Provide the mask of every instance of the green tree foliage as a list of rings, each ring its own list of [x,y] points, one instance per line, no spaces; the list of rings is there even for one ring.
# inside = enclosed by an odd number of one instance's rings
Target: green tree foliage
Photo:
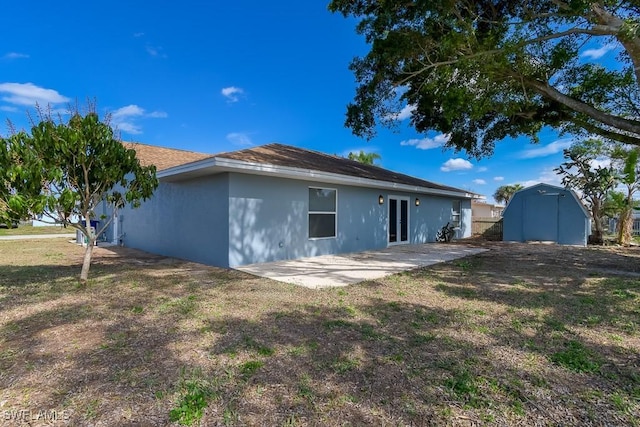
[[[515,193],[520,190],[524,188],[521,184],[515,184],[511,185],[505,185],[498,187],[493,195],[493,197],[497,203],[503,203],[507,205]]]
[[[346,124],[356,135],[372,137],[378,124],[394,125],[403,106],[411,111],[411,125],[419,131],[437,130],[450,136],[447,146],[466,151],[476,157],[492,154],[495,142],[507,137],[525,135],[536,141],[542,126],[549,125],[566,132],[594,135],[630,144],[640,145],[640,4],[634,0],[609,1],[565,0],[500,1],[496,0],[440,1],[417,0],[397,1],[361,0],[331,0],[330,11],[361,18],[357,30],[371,46],[368,55],[353,60],[351,68],[359,85],[353,102],[347,108]],[[614,46],[618,50],[619,67],[612,70],[582,59],[579,55],[587,42],[591,46]]]
[[[361,149],[359,153],[349,152],[348,157],[351,160],[357,161],[357,162],[369,165],[373,165],[376,160],[381,159],[381,156],[377,153],[367,153],[362,150]]]
[[[16,217],[24,219],[42,215],[45,220],[80,230],[88,241],[80,278],[82,282],[87,281],[93,246],[97,238],[108,226],[113,216],[106,221],[101,222],[101,227],[92,234],[89,220],[96,218],[96,207],[104,202],[116,210],[128,203],[135,207],[151,196],[158,184],[154,166],[141,166],[134,150],[125,148],[115,137],[108,121],[102,122],[91,106],[90,111],[84,115],[74,110],[66,123],[54,120],[49,113],[40,113],[40,122],[32,126],[30,134],[24,131],[14,133],[7,138],[1,138],[0,182],[0,222]]]
[[[611,166],[593,166],[593,160],[606,154],[606,145],[600,140],[591,139],[575,143],[568,149],[564,150],[565,162],[555,169],[556,173],[562,176],[562,184],[566,187],[576,190],[581,195],[584,202],[589,206],[594,228],[591,238],[591,242],[602,245],[604,232],[603,223],[605,213],[604,206],[610,192],[617,184],[615,169]]]

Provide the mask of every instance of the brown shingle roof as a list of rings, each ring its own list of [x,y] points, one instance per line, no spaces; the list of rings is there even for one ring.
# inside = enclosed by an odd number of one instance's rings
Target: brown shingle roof
[[[158,171],[180,165],[203,159],[212,156],[210,154],[206,154],[176,149],[161,147],[138,143],[127,142],[123,142],[124,147],[136,150],[136,156],[140,161],[143,166],[155,165]]]
[[[218,158],[225,158],[254,163],[299,168],[339,174],[354,177],[363,178],[421,187],[458,192],[468,192],[460,189],[431,182],[371,165],[367,165],[341,157],[326,154],[319,152],[276,143],[274,143],[252,148],[214,155]]]
[[[441,190],[469,193],[464,190],[431,182],[371,165],[364,164],[341,157],[277,143],[273,143],[257,147],[214,155],[137,143],[125,142],[124,145],[135,150],[136,154],[142,165],[155,165],[158,171],[211,157],[232,159],[251,163],[298,168],[338,174],[348,176]]]

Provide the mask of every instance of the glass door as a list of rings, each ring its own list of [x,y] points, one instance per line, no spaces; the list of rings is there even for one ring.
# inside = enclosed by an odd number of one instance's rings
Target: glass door
[[[409,197],[389,196],[389,211],[388,220],[389,218],[388,228],[389,232],[388,237],[388,241],[389,245],[408,243],[409,239]]]

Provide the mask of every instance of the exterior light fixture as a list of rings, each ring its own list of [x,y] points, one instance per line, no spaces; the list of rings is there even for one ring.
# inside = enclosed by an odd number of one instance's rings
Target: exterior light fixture
[[[378,202],[381,206],[384,202],[384,198],[383,195],[379,195]]]
[[[421,199],[417,198],[415,200],[415,206],[420,206],[420,200]]]

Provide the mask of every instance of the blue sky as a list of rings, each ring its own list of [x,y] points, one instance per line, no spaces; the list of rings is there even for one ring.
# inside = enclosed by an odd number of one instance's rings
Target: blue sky
[[[541,134],[541,142],[534,146],[525,139],[503,141],[496,146],[495,155],[478,161],[440,147],[445,137],[436,133],[417,134],[404,121],[395,132],[383,129],[371,142],[355,137],[344,127],[345,107],[354,95],[356,81],[347,67],[353,57],[367,53],[367,45],[354,31],[355,21],[327,12],[327,0],[266,2],[239,0],[232,2],[184,1],[177,3],[133,1],[89,2],[76,0],[63,2],[12,2],[3,5],[4,20],[0,30],[0,119],[10,119],[18,128],[29,127],[25,112],[37,102],[64,110],[70,102],[96,98],[100,113],[110,112],[124,140],[209,153],[219,153],[275,142],[341,155],[360,150],[381,154],[379,165],[389,169],[484,194],[490,202],[497,186],[515,183],[532,184],[537,182],[560,183],[552,169],[562,163],[562,149],[570,146],[570,139],[560,139],[549,129]],[[595,45],[583,52],[585,60],[609,60],[616,57],[611,45]],[[5,126],[0,131],[5,136],[9,129]]]

